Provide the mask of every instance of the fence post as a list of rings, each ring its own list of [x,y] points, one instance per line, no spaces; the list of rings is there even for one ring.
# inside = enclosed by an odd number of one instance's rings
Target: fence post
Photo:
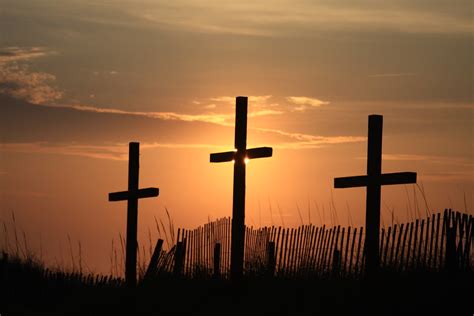
[[[457,264],[456,237],[456,226],[451,227],[451,226],[448,221],[445,226],[446,232],[446,239],[445,262],[445,267],[446,271],[450,272],[454,272],[457,268]]]
[[[175,276],[179,276],[181,274],[183,261],[183,242],[177,242],[174,257],[175,261],[174,264],[173,273]]]
[[[214,247],[213,267],[214,269],[213,274],[214,278],[219,278],[220,276],[220,272],[221,250],[221,245],[220,243],[216,243]]]
[[[267,273],[269,277],[273,277],[275,272],[276,263],[275,252],[275,242],[271,241],[269,241],[267,245]]]
[[[157,270],[158,263],[162,249],[163,243],[163,239],[158,239],[157,243],[154,250],[153,254],[151,258],[146,272],[144,276],[144,280],[155,274]]]
[[[337,277],[339,274],[340,267],[341,261],[341,251],[337,249],[334,249],[333,255],[332,268],[332,275],[333,277]]]

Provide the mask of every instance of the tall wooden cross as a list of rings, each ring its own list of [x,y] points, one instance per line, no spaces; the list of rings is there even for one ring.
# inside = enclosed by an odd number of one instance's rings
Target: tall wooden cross
[[[210,154],[210,162],[214,163],[234,161],[233,196],[232,229],[231,236],[231,279],[236,280],[241,279],[243,272],[244,251],[245,231],[245,192],[246,164],[249,159],[272,157],[272,148],[268,147],[264,147],[248,149],[246,148],[247,128],[247,117],[248,101],[247,97],[236,97],[235,143],[235,147],[234,151]]]
[[[129,142],[129,159],[128,182],[128,191],[109,193],[109,201],[122,201],[127,200],[127,224],[126,247],[125,277],[127,286],[131,287],[135,287],[137,282],[136,273],[137,249],[137,229],[138,207],[138,199],[142,198],[155,197],[159,195],[159,188],[151,188],[139,189],[139,142]]]
[[[367,172],[367,175],[362,176],[358,176],[339,178],[334,179],[334,188],[367,187],[366,198],[366,235],[365,239],[366,261],[366,271],[367,275],[373,275],[377,272],[379,265],[379,243],[380,221],[381,186],[390,185],[416,183],[416,173],[412,172],[390,173],[382,174],[382,138],[383,116],[379,115],[369,115],[368,132]]]

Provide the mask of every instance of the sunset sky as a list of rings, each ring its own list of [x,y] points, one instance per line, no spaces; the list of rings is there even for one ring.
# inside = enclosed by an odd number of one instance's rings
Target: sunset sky
[[[247,167],[246,223],[253,226],[315,224],[364,225],[365,189],[332,189],[334,177],[366,174],[367,115],[384,114],[383,172],[416,171],[427,200],[417,186],[396,186],[382,189],[382,223],[403,222],[416,217],[416,197],[421,215],[441,211],[447,207],[472,213],[474,184],[473,149],[473,89],[472,2],[465,0],[348,1],[284,0],[273,1],[147,0],[35,0],[0,0],[0,210],[10,247],[14,246],[12,216],[14,211],[18,233],[25,231],[29,248],[42,251],[48,263],[68,262],[68,234],[75,248],[80,240],[84,259],[91,270],[108,272],[111,241],[125,232],[126,202],[108,203],[107,193],[126,189],[128,141],[141,142],[140,187],[160,187],[160,197],[139,201],[139,241],[147,245],[149,229],[154,243],[157,237],[154,218],[166,221],[165,206],[177,227],[191,228],[232,213],[232,164],[209,164],[209,153],[232,150],[235,96],[249,96],[248,146],[273,146],[273,158],[252,160]],[[5,247],[5,230],[2,226],[1,246]]]

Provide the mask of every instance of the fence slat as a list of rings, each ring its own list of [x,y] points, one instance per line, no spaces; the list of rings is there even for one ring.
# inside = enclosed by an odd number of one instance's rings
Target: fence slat
[[[403,247],[404,240],[403,238],[402,240],[402,235],[404,239],[406,237],[407,226],[409,226],[404,224],[405,223],[401,223],[396,244],[395,252],[395,256],[393,259],[393,265],[395,270],[401,270],[402,265],[402,261],[399,259],[403,256],[399,256],[400,247]],[[403,250],[400,251],[403,252]]]
[[[330,231],[330,234],[327,246],[327,249],[325,249],[323,267],[323,273],[326,273],[330,266],[329,267],[330,261],[332,248],[332,244],[333,242],[336,229],[336,227],[332,227]]]
[[[409,238],[407,248],[407,255],[406,259],[405,270],[408,270],[409,266],[410,255],[411,249],[411,242],[412,240],[414,223],[412,221],[409,226]],[[402,258],[403,260],[403,255]]]
[[[418,270],[420,264],[422,247],[423,242],[424,224],[424,219],[422,219],[421,222],[419,238],[419,241],[418,246],[415,242],[415,247],[419,248],[418,249],[418,251],[416,261],[416,267]]]
[[[428,248],[428,244],[430,228],[430,217],[428,217],[426,221],[426,230],[424,240],[424,247],[422,261],[422,266],[423,268],[426,267],[426,260]]]
[[[318,274],[320,270],[320,264],[324,246],[327,233],[326,227],[324,224],[321,231],[317,248],[316,257],[314,263],[314,269],[316,274]]]
[[[245,226],[245,268],[249,271],[259,272],[261,268],[268,270],[273,256],[274,264],[271,268],[278,276],[295,278],[330,275],[335,276],[357,275],[364,271],[365,260],[364,227],[359,228],[335,226],[328,228],[324,225],[320,227],[310,224],[292,228],[286,228],[273,226],[256,228]],[[450,227],[451,258],[453,268],[469,269],[472,264],[470,260],[474,227],[472,216],[447,209],[442,213],[433,214],[423,219],[416,219],[409,223],[396,224],[382,228],[379,248],[380,254],[380,267],[402,271],[414,269],[424,269],[434,271],[445,268],[446,258],[446,228]],[[220,244],[219,258],[219,273],[222,278],[228,278],[230,266],[231,217],[225,217],[190,230],[179,228],[175,236],[176,245],[170,245],[170,249],[159,257],[157,266],[160,270],[188,277],[194,277],[200,274],[212,276],[216,270],[216,244]],[[273,249],[270,254],[269,247]]]
[[[292,235],[293,229],[289,229],[288,227],[286,234],[285,247],[284,266],[284,273],[287,277],[288,274],[289,266],[289,260],[290,254],[289,256],[290,251]]]
[[[392,241],[390,251],[389,261],[389,265],[392,266],[393,262],[393,256],[394,250],[396,246],[396,237],[397,229],[398,225],[396,224],[395,224],[393,229],[392,236]]]
[[[352,270],[352,265],[354,254],[354,249],[357,232],[357,228],[355,228],[353,234],[351,248],[349,262],[349,266],[347,270],[347,273],[350,274]]]
[[[428,263],[428,267],[431,267],[431,263],[433,254],[434,253],[433,248],[433,244],[435,229],[435,221],[436,219],[435,214],[433,214],[431,220],[431,224],[430,243],[429,250]],[[434,260],[434,263],[436,263],[436,260]]]
[[[358,267],[359,269],[359,261],[361,246],[362,243],[363,227],[360,227],[359,232],[359,236],[357,249],[356,264],[355,269],[355,273],[358,274],[359,272]]]

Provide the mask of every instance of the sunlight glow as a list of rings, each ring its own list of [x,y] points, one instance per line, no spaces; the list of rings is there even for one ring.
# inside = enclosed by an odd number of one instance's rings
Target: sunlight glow
[[[248,164],[250,160],[250,159],[246,157],[244,160],[245,164]]]
[[[231,160],[233,161],[231,162],[235,164],[235,160]]]

